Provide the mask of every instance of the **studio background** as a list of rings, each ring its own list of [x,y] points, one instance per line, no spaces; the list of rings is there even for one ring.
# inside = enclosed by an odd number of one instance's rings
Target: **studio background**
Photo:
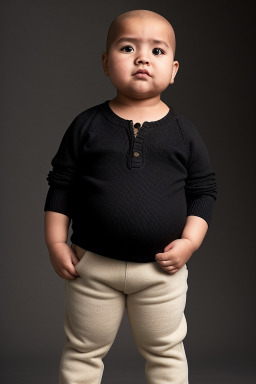
[[[1,319],[1,356],[0,381],[4,384],[56,384],[60,355],[64,339],[63,322],[65,308],[64,299],[64,281],[57,276],[50,263],[43,232],[44,203],[48,188],[46,178],[63,134],[75,116],[84,110],[115,96],[115,90],[102,68],[101,59],[110,22],[119,14],[134,9],[148,9],[161,14],[171,22],[176,33],[177,47],[175,59],[179,61],[180,67],[174,83],[162,95],[162,100],[192,121],[200,132],[207,146],[218,183],[218,196],[211,225],[203,244],[188,262],[189,269],[187,301],[185,313],[188,325],[188,332],[184,342],[190,370],[190,384],[250,384],[255,382],[255,237],[255,124],[254,107],[255,83],[254,24],[252,2],[158,1],[101,2],[71,1],[1,0],[1,141]],[[104,362],[105,366],[102,384],[145,384],[144,361],[136,348],[125,313],[118,335]]]

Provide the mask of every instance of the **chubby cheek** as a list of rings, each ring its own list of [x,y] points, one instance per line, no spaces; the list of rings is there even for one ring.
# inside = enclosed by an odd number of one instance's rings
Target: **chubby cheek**
[[[156,77],[159,84],[160,85],[164,87],[165,85],[165,87],[169,84],[170,84],[172,76],[172,75],[171,71],[167,71],[165,66],[165,68],[161,71],[160,70],[161,76]]]
[[[131,76],[132,72],[132,71],[127,61],[121,60],[117,60],[115,61],[109,62],[109,75],[111,79],[113,82],[123,80],[124,82],[126,78],[128,81],[128,77]]]

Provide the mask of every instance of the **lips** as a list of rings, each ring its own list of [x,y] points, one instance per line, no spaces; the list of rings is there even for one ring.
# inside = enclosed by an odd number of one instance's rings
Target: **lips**
[[[141,73],[141,74],[145,74],[149,76],[150,76],[149,72],[147,70],[143,69],[144,70],[140,69],[133,74],[135,75]]]

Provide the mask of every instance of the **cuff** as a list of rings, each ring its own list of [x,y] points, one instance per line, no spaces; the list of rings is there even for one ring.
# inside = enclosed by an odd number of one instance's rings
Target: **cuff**
[[[213,214],[213,210],[215,202],[215,199],[211,196],[204,196],[193,200],[188,203],[187,214],[187,216],[193,215],[194,216],[198,216],[202,218],[207,222],[209,228],[212,218]]]
[[[52,211],[56,212],[61,213],[71,218],[72,216],[71,195],[71,189],[64,189],[56,188],[51,186],[48,191],[44,207],[44,211]]]

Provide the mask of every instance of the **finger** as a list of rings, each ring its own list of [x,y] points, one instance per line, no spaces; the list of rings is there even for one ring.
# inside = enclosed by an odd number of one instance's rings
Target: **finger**
[[[163,267],[169,267],[174,266],[174,264],[173,260],[169,259],[167,260],[157,260],[157,261],[159,264],[160,265]]]
[[[155,260],[159,263],[169,260],[168,259],[167,257],[163,258],[163,256],[159,256],[155,257]]]
[[[155,260],[160,261],[167,260],[168,258],[168,256],[161,253],[162,254],[156,254],[155,256]]]
[[[171,265],[166,267],[169,271],[176,269],[178,269],[178,268],[177,264],[172,263],[174,264]]]
[[[72,250],[70,254],[71,260],[74,266],[75,265],[81,260],[77,257],[77,256],[74,250],[72,248]]]
[[[75,267],[76,263],[77,265],[80,260],[75,254],[74,254],[73,255],[72,253],[71,258],[72,263]]]
[[[62,270],[64,271],[56,272],[62,279],[73,280],[75,279],[75,276],[71,274],[66,270]]]
[[[159,262],[165,267],[169,267],[173,266],[174,268],[174,261],[170,259],[166,260],[163,260]]]
[[[160,265],[162,269],[163,269],[167,272],[169,273],[169,272],[174,270],[177,269],[177,266],[173,265],[169,266]]]
[[[76,270],[74,265],[72,264],[67,267],[66,268],[67,272],[72,275],[77,276],[79,276],[78,272]]]
[[[171,256],[170,254],[166,252],[166,253],[161,254],[157,254],[155,257],[156,260],[160,262],[163,261],[168,261],[172,258],[172,254]]]
[[[176,271],[177,273],[179,269],[177,268],[170,270],[168,273],[172,275],[176,273]]]
[[[164,272],[169,273],[171,267],[167,267],[163,266],[160,262],[159,265],[161,268],[161,270],[162,268]],[[172,268],[175,269],[175,267]]]
[[[70,274],[75,276],[79,276],[79,275],[76,270],[75,267],[78,263],[80,260],[76,255],[74,251],[72,250],[70,254],[70,263],[69,261],[67,266],[66,264],[66,269]]]

